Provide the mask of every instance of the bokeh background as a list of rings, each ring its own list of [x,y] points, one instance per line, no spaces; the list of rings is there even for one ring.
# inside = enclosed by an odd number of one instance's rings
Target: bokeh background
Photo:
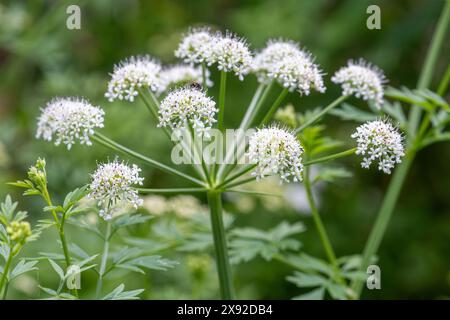
[[[24,177],[28,167],[40,156],[47,159],[50,187],[55,198],[60,199],[70,190],[88,182],[90,173],[98,163],[114,156],[102,147],[87,148],[77,145],[69,153],[65,148],[38,141],[34,137],[39,110],[51,97],[76,95],[87,98],[107,111],[105,132],[115,139],[165,162],[170,161],[170,145],[150,121],[146,109],[139,103],[109,103],[104,96],[109,73],[117,62],[130,55],[149,53],[167,64],[176,63],[173,52],[183,33],[190,26],[207,24],[221,30],[229,29],[247,38],[253,49],[262,48],[268,38],[288,38],[298,41],[312,52],[325,72],[330,75],[350,58],[363,57],[384,69],[391,86],[415,86],[429,41],[444,1],[438,0],[401,0],[397,1],[337,0],[197,0],[193,1],[159,0],[34,1],[0,0],[0,199],[10,193],[35,221],[43,216],[40,199],[21,197],[20,191],[4,184]],[[449,144],[437,144],[420,153],[412,168],[379,254],[382,277],[382,290],[366,291],[363,297],[380,299],[401,298],[446,298],[450,292],[450,149]],[[338,255],[343,256],[361,252],[390,177],[371,171],[360,169],[358,161],[354,158],[341,161],[354,175],[319,189],[321,212]],[[229,199],[226,205],[235,216],[237,225],[269,228],[283,220],[304,222],[309,230],[300,236],[305,252],[324,257],[320,244],[302,201],[302,192],[290,192],[297,205],[297,210],[283,203],[278,206],[254,200],[252,205],[236,206],[237,199]],[[257,259],[234,269],[239,298],[287,299],[299,294],[299,289],[284,280],[291,271],[282,265]],[[152,284],[147,298],[195,298],[188,261],[182,256],[180,266],[166,273],[130,278],[140,288],[144,280]],[[243,83],[230,76],[227,94],[227,123],[230,127],[239,121],[257,85],[255,78],[249,75]],[[325,104],[339,93],[326,76],[327,94],[300,98],[292,94],[287,99],[299,111]],[[354,125],[329,116],[325,121],[328,136],[347,137]],[[145,169],[146,183],[152,187],[176,186],[180,182],[159,172]],[[66,9],[69,4],[79,4],[82,13],[81,30],[67,30],[66,25]],[[367,30],[366,25],[366,9],[372,3],[381,7],[382,30]],[[51,232],[28,250],[31,255],[48,248],[54,248],[55,235]],[[448,62],[450,43],[446,40],[433,83],[434,89]],[[28,283],[20,284],[11,289],[11,296],[24,298],[34,294]],[[71,230],[68,237],[76,242],[84,240],[80,230]],[[215,297],[214,288],[208,290],[205,282],[200,298]],[[218,84],[218,75],[213,71],[212,78]],[[92,243],[92,251],[101,244]],[[216,86],[211,93],[218,95]]]

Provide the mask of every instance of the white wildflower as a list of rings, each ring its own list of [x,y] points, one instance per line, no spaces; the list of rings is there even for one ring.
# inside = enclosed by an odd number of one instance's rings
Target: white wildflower
[[[209,66],[217,62],[218,69],[227,72],[232,72],[242,80],[243,80],[244,76],[249,73],[252,62],[252,56],[247,44],[244,40],[228,32],[225,36],[218,34],[213,46],[212,55],[207,60]]]
[[[335,83],[341,85],[343,95],[353,95],[358,98],[362,98],[363,100],[375,102],[374,103],[376,107],[380,108],[383,103],[384,90],[382,85],[387,81],[382,70],[375,66],[361,59],[356,62],[350,60],[347,66],[340,68],[331,79]]]
[[[266,83],[275,80],[283,86],[291,91],[295,90],[302,94],[309,95],[312,89],[323,93],[326,89],[323,82],[322,73],[318,65],[314,63],[314,59],[311,54],[301,49],[297,43],[291,41],[269,40],[268,44],[260,53],[255,56],[252,69],[257,76],[259,82]]]
[[[131,57],[121,62],[114,67],[114,71],[111,75],[111,79],[108,84],[108,88],[105,96],[111,102],[117,99],[122,100],[134,101],[134,99],[139,93],[138,88],[146,87],[155,92],[159,91],[162,84],[159,74],[161,67],[159,63],[155,60],[146,55],[144,56]]]
[[[135,165],[129,166],[123,162],[119,163],[116,159],[114,162],[100,164],[95,172],[91,176],[92,180],[89,187],[90,189],[89,197],[97,201],[97,202],[101,209],[98,214],[106,220],[112,219],[113,214],[117,208],[121,209],[128,204],[136,209],[143,204],[143,200],[139,198],[138,191],[132,187],[135,185],[141,185],[144,179],[139,176],[141,169]]]
[[[169,93],[161,103],[159,111],[159,127],[163,127],[167,126],[173,129],[183,129],[187,125],[191,126],[199,134],[207,134],[212,125],[216,121],[214,117],[218,110],[215,106],[215,102],[211,99],[202,91],[190,88],[180,88]]]
[[[361,166],[368,169],[373,161],[378,161],[378,170],[382,171],[385,173],[390,174],[396,163],[401,163],[401,159],[404,155],[404,148],[402,143],[403,137],[391,123],[380,120],[376,120],[362,124],[358,127],[351,137],[357,140],[357,149],[356,154],[364,156]]]
[[[257,180],[261,179],[268,175],[279,175],[282,181],[289,182],[292,177],[292,181],[301,181],[303,168],[302,159],[303,149],[299,142],[293,134],[283,129],[275,127],[260,129],[250,137],[248,155],[249,159],[252,163],[257,164],[256,168],[252,175],[256,176]]]
[[[104,125],[104,112],[101,108],[93,106],[86,99],[68,97],[70,98],[56,98],[50,101],[45,107],[41,109],[42,113],[38,119],[36,138],[41,138],[47,141],[55,140],[56,145],[63,143],[70,149],[77,139],[82,144],[91,145],[90,137],[94,132],[94,128],[102,128]]]
[[[194,83],[198,83],[203,85],[202,66],[195,67],[188,65],[183,65],[181,64],[165,68],[161,71],[160,76],[162,84],[160,90],[161,92],[165,91],[170,88],[176,86],[182,86]],[[205,70],[206,86],[211,87],[213,83],[210,79],[210,73],[208,69]]]
[[[201,28],[197,28],[191,29],[187,35],[185,35],[174,54],[177,57],[183,59],[184,62],[189,64],[206,62],[206,61],[211,59],[213,47],[217,39],[217,37],[210,32],[209,28],[205,27]]]

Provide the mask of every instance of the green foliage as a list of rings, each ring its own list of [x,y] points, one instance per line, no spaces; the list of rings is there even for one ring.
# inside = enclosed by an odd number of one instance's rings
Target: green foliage
[[[229,244],[231,260],[231,264],[238,264],[242,262],[247,262],[259,256],[269,261],[275,256],[285,252],[293,252],[298,251],[301,247],[301,242],[293,237],[293,236],[305,231],[305,226],[301,223],[296,223],[291,225],[283,221],[277,226],[267,231],[264,231],[253,228],[240,228],[232,230],[230,234],[230,244]]]

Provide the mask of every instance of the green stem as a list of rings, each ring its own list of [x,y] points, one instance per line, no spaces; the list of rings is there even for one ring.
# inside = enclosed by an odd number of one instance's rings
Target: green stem
[[[6,261],[5,267],[4,267],[1,279],[0,280],[0,292],[2,292],[3,287],[5,284],[11,263],[12,263],[13,254],[12,253],[12,248],[10,248],[10,252],[9,253],[8,258]],[[3,299],[5,299],[5,295],[4,294]],[[5,290],[6,292],[6,287]]]
[[[243,168],[239,171],[219,184],[217,187],[217,188],[228,187],[227,185],[231,182],[245,174],[253,169],[257,165],[250,165]]]
[[[96,298],[97,300],[101,298],[102,293],[103,281],[103,276],[104,278],[107,263],[109,251],[109,242],[111,234],[111,222],[109,221],[107,222],[104,246],[103,250],[102,257],[97,284],[96,291]]]
[[[143,101],[145,105],[152,115],[153,115],[155,119],[158,119],[158,113],[156,109],[155,110],[155,105],[150,101],[149,100],[144,91],[140,88],[138,88],[139,95]]]
[[[138,159],[153,167],[155,167],[161,170],[193,182],[198,185],[205,186],[203,182],[195,178],[161,163],[154,160],[132,150],[125,147],[102,135],[96,131],[91,137],[91,138],[102,145],[112,149],[119,152],[129,155]]]
[[[271,119],[273,115],[277,109],[288,93],[290,91],[286,88],[283,88],[282,92],[280,94],[273,104],[270,108],[268,112],[261,122],[260,126],[263,126],[267,124]]]
[[[414,155],[410,154],[397,169],[394,173],[386,194],[384,198],[376,220],[365,247],[364,249],[361,267],[361,271],[365,272],[372,259],[376,254],[388,225],[392,215],[393,211],[408,172],[414,157]],[[357,297],[359,297],[363,288],[363,281],[357,281],[352,284],[352,287],[355,292]]]
[[[315,202],[312,192],[311,184],[309,176],[309,168],[305,168],[304,182],[305,188],[307,195],[307,197],[311,211],[314,222],[324,249],[329,260],[333,267],[338,271],[339,267],[337,261],[336,256],[332,247],[328,236],[322,221]]]
[[[57,228],[58,233],[60,238],[62,248],[65,260],[66,266],[66,270],[72,265],[71,260],[70,252],[68,248],[64,230],[65,220],[65,215],[63,215],[61,220],[60,222],[58,218],[55,210],[52,210],[52,214],[54,218]],[[52,207],[53,205],[50,195],[46,186],[43,189],[43,197],[48,206]],[[74,289],[71,289],[72,294],[76,297],[78,297],[78,292],[76,288],[72,288]]]
[[[253,98],[241,123],[239,128],[245,130],[251,125],[253,121],[267,97],[273,85],[273,81],[268,84],[269,85],[260,84]],[[228,176],[228,175],[236,166],[239,159],[237,157],[235,162],[230,165],[227,164],[231,161],[234,154],[236,143],[233,142],[232,147],[227,152],[226,159],[219,169],[217,176],[217,181],[221,181]],[[241,140],[245,139],[245,133],[239,140],[238,145],[244,141]],[[261,91],[263,90],[261,95]]]
[[[196,151],[199,155],[204,176],[205,176],[209,186],[212,186],[212,183],[211,176],[205,162],[203,154],[203,150],[201,146],[198,145],[195,131],[191,125],[190,124],[188,125],[192,139],[192,143],[195,149],[194,153],[194,157],[195,157],[195,153]],[[195,158],[193,158],[193,159],[195,163]]]
[[[404,160],[396,170],[390,183],[377,217],[375,224],[370,234],[364,250],[361,268],[364,273],[372,258],[377,252],[391,217],[394,208],[407,175],[410,167],[414,159],[415,155],[415,151],[410,151],[407,155]],[[431,81],[433,69],[436,63],[438,52],[442,44],[446,30],[448,26],[450,18],[450,1],[447,0],[438,23],[430,48],[427,54],[426,60],[418,82],[417,88],[422,89],[428,87]],[[417,107],[411,108],[409,122],[410,137],[414,136],[420,120],[421,109]],[[359,280],[352,283],[352,286],[358,298],[360,296],[363,288],[363,282]],[[415,145],[414,141],[412,144]]]
[[[223,131],[224,112],[225,110],[225,102],[226,84],[227,74],[225,71],[221,71],[220,87],[219,96],[219,103],[218,124],[218,129],[222,131]]]
[[[356,152],[357,148],[353,148],[342,152],[330,155],[304,162],[304,166],[307,166],[319,163],[321,163],[333,160],[351,155],[352,155]]]
[[[423,89],[427,88],[430,84],[432,79],[433,71],[436,64],[440,48],[441,48],[448,26],[450,19],[450,1],[447,0],[440,17],[437,26],[436,30],[433,36],[432,41],[427,54],[426,59],[417,84],[417,89]],[[417,107],[413,107],[410,111],[409,122],[409,136],[414,137],[416,131],[420,120],[421,108]]]
[[[202,71],[202,82],[203,90],[204,90],[206,94],[208,89],[207,83],[206,70],[206,63],[204,62],[203,61],[201,65]]]
[[[444,96],[446,92],[450,82],[450,64],[449,64],[443,77],[438,87],[437,94],[441,96]]]
[[[227,245],[226,240],[226,234],[223,222],[222,201],[220,192],[214,191],[209,191],[207,194],[208,202],[210,209],[212,230],[214,242],[217,267],[221,294],[221,298],[225,300],[230,300],[234,298],[231,270],[229,262]]]
[[[153,193],[160,193],[164,194],[177,193],[201,193],[207,191],[207,189],[203,188],[136,188],[136,190],[140,193],[144,194]]]
[[[335,107],[339,105],[349,97],[347,96],[340,96],[340,97],[336,99],[317,114],[302,125],[298,128],[295,131],[296,134],[302,131],[306,128],[313,124],[323,116],[326,114]]]

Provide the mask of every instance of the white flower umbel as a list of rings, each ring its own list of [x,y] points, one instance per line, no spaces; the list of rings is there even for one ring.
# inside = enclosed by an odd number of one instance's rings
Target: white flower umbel
[[[138,176],[141,170],[137,165],[129,166],[122,162],[115,161],[113,162],[100,164],[95,172],[91,176],[92,180],[89,187],[90,191],[87,197],[94,199],[100,207],[99,215],[106,220],[111,219],[113,214],[117,208],[121,208],[126,205],[130,205],[136,209],[143,204],[143,200],[139,198],[138,192],[133,187],[133,185],[141,185],[144,179]]]
[[[364,156],[361,166],[364,168],[369,168],[372,162],[377,161],[379,170],[389,174],[396,164],[401,162],[401,159],[404,155],[404,148],[402,142],[402,136],[392,124],[388,122],[380,120],[376,120],[362,124],[358,127],[351,137],[357,140],[357,149],[356,154]]]
[[[185,128],[186,124],[190,125],[199,134],[207,134],[212,125],[216,121],[214,117],[218,110],[215,106],[215,102],[211,99],[202,91],[191,88],[180,88],[169,93],[161,103],[159,111],[159,127],[165,127],[167,126],[173,129],[180,129]]]
[[[372,101],[379,109],[383,103],[384,90],[382,85],[387,81],[382,70],[375,66],[361,59],[356,62],[350,60],[347,66],[338,70],[331,79],[335,83],[341,85],[343,95],[353,95],[358,98],[368,101]]]
[[[323,82],[322,73],[318,65],[314,63],[314,59],[311,54],[301,49],[297,43],[291,41],[273,40],[269,40],[267,46],[259,53],[255,56],[252,70],[257,76],[260,83],[267,83],[274,80],[280,83],[283,87],[287,88],[291,91],[297,91],[302,94],[308,95],[313,89],[323,93],[326,89]]]
[[[193,83],[203,84],[202,69],[201,67],[195,67],[188,65],[179,64],[171,67],[165,68],[161,71],[160,76],[162,84],[161,88],[161,92],[175,86],[180,86],[187,85]],[[213,84],[209,77],[210,77],[210,73],[208,69],[205,70],[206,81],[206,85],[210,88]]]
[[[45,107],[41,109],[41,114],[38,119],[36,138],[41,138],[47,141],[55,140],[55,145],[65,144],[69,150],[78,139],[81,144],[91,145],[90,137],[94,132],[94,128],[102,128],[104,125],[104,112],[101,108],[93,106],[87,100],[80,98],[68,97],[66,98],[55,98],[48,103]]]
[[[202,63],[210,60],[212,55],[212,50],[214,45],[218,38],[210,32],[209,28],[204,27],[202,28],[195,28],[190,30],[188,34],[186,34],[175,51],[174,53],[176,57],[181,58],[186,63],[192,64],[197,63]]]
[[[227,33],[225,36],[218,34],[213,46],[212,54],[207,61],[209,66],[217,62],[218,69],[227,72],[232,72],[242,80],[243,80],[244,76],[249,73],[252,62],[252,56],[247,44],[246,41],[238,37],[231,33]]]
[[[138,89],[142,87],[146,87],[155,92],[159,91],[162,84],[159,73],[161,69],[160,63],[146,55],[144,56],[130,57],[116,65],[112,74],[111,75],[111,79],[108,84],[108,88],[105,96],[111,102],[117,99],[122,100],[134,101],[135,97],[139,94]]]
[[[248,155],[250,162],[256,164],[256,168],[252,173],[258,180],[270,175],[279,175],[282,181],[288,182],[292,179],[294,181],[301,181],[303,168],[302,159],[303,149],[299,142],[293,134],[283,129],[275,127],[260,129],[250,137]]]

